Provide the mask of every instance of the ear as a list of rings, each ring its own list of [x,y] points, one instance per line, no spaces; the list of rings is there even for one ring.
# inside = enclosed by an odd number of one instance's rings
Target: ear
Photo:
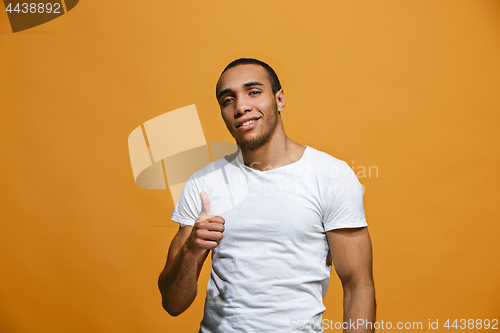
[[[283,89],[280,89],[275,95],[278,112],[280,113],[284,110],[285,104],[285,97]]]

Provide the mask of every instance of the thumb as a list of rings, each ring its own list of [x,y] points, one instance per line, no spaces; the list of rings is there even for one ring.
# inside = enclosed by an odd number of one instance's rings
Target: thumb
[[[200,194],[201,199],[202,203],[202,210],[200,215],[210,215],[210,203],[209,198],[206,192],[204,191],[203,190]]]

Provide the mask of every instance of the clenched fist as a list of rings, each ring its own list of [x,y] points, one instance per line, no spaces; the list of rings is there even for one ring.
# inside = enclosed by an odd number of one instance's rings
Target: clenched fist
[[[202,255],[207,250],[216,248],[223,235],[225,220],[219,216],[210,215],[210,204],[209,197],[203,190],[200,194],[202,205],[202,210],[199,216],[196,218],[194,226],[186,242],[187,248],[195,254],[198,255]]]

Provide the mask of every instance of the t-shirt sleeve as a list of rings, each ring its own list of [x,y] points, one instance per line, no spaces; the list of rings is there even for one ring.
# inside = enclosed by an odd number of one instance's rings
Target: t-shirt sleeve
[[[194,226],[195,220],[199,215],[201,211],[202,207],[200,195],[195,179],[196,179],[193,174],[187,181],[184,186],[180,196],[177,202],[171,217],[171,221],[178,222],[182,227],[187,226]]]
[[[346,162],[342,162],[338,169],[332,176],[327,186],[324,204],[323,221],[324,231],[343,228],[348,228],[363,227],[367,225],[363,205],[364,191],[362,186],[353,171]]]

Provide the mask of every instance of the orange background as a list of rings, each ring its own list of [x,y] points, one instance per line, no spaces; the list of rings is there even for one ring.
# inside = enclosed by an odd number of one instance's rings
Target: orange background
[[[174,319],[162,309],[156,282],[177,224],[169,221],[173,206],[169,191],[143,190],[134,184],[126,139],[133,129],[156,115],[195,103],[208,141],[233,141],[221,119],[215,96],[215,82],[226,64],[239,57],[256,57],[272,65],[281,79],[288,102],[283,117],[286,132],[294,141],[328,152],[355,167],[378,166],[378,177],[360,178],[365,187],[365,208],[374,247],[374,269],[378,306],[378,321],[422,321],[426,327],[428,320],[500,318],[499,213],[500,38],[500,2],[495,0],[445,1],[428,0],[334,1],[156,1],[150,2],[85,0],[60,18],[24,32],[12,34],[5,11],[0,12],[1,189],[0,332],[196,332],[201,318],[208,267],[202,273],[199,296],[189,311]],[[338,279],[333,275],[325,301],[328,309],[323,318],[341,321],[342,293]]]

